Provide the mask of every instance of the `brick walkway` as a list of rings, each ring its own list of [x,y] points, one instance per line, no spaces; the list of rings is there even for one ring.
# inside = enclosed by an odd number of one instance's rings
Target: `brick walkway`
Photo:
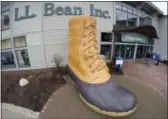
[[[130,61],[125,61],[123,67],[124,74],[128,75],[130,77],[134,77],[134,79],[137,79],[141,81],[149,86],[166,98],[167,96],[167,66],[164,64],[160,63],[159,66],[154,65],[155,63],[154,61],[150,60],[150,65],[148,68],[145,64],[145,62],[144,60],[134,61],[128,60]]]
[[[81,101],[78,95],[76,90],[72,84],[69,83],[63,87],[55,92],[51,97],[50,99],[43,109],[39,117],[39,119],[58,119],[56,118],[69,119],[71,118],[76,119],[83,118],[88,119],[92,118],[97,119],[113,119],[96,113],[89,108],[84,105]],[[141,83],[136,80],[131,80],[123,76],[114,76],[113,74],[113,79],[121,85],[122,85],[135,93],[138,99],[138,107],[136,112],[130,116],[123,119],[136,119],[134,118],[140,119],[144,118],[145,119],[150,119],[159,118],[166,119],[167,117],[167,104],[166,100],[157,93],[150,88]]]

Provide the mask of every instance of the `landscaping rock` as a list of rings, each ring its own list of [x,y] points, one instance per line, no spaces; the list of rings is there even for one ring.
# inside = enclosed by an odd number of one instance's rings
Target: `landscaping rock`
[[[19,85],[22,87],[27,85],[29,82],[27,79],[23,78],[22,77],[19,81]]]

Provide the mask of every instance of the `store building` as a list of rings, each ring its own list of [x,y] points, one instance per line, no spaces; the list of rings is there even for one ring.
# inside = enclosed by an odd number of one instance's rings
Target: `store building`
[[[68,56],[68,23],[69,19],[76,15],[82,15],[84,14],[96,17],[97,19],[97,37],[99,45],[100,54],[105,55],[107,59],[111,59],[116,52],[120,53],[124,59],[136,59],[144,57],[146,52],[153,52],[155,40],[147,36],[137,33],[114,33],[113,30],[115,25],[119,25],[125,27],[135,27],[143,25],[153,25],[158,34],[159,32],[159,20],[164,14],[155,6],[151,3],[147,2],[2,2],[1,6],[1,64],[2,70],[14,70],[35,69],[52,67],[54,66],[53,57],[55,55],[60,55],[63,59],[62,65],[66,65]],[[163,39],[158,39],[161,41]]]

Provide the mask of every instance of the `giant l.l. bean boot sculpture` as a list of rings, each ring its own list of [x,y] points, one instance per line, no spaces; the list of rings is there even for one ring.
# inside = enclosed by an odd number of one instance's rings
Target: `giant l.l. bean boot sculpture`
[[[86,105],[94,110],[99,113],[110,116],[119,117],[126,116],[132,113],[136,110],[137,105],[137,101],[135,96],[133,93],[126,89],[120,86],[114,82],[109,72],[109,70],[104,62],[100,57],[98,53],[98,50],[96,36],[96,19],[92,17],[88,16],[77,16],[69,20],[69,38],[68,42],[69,48],[68,65],[69,69],[69,74],[72,80],[78,89],[79,95],[82,100]]]

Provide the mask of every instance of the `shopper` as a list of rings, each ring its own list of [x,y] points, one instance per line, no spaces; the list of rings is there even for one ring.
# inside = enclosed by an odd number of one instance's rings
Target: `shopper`
[[[146,56],[146,63],[149,68],[149,65],[150,53],[148,52]]]
[[[156,64],[158,67],[160,59],[160,55],[159,52],[156,56]]]

